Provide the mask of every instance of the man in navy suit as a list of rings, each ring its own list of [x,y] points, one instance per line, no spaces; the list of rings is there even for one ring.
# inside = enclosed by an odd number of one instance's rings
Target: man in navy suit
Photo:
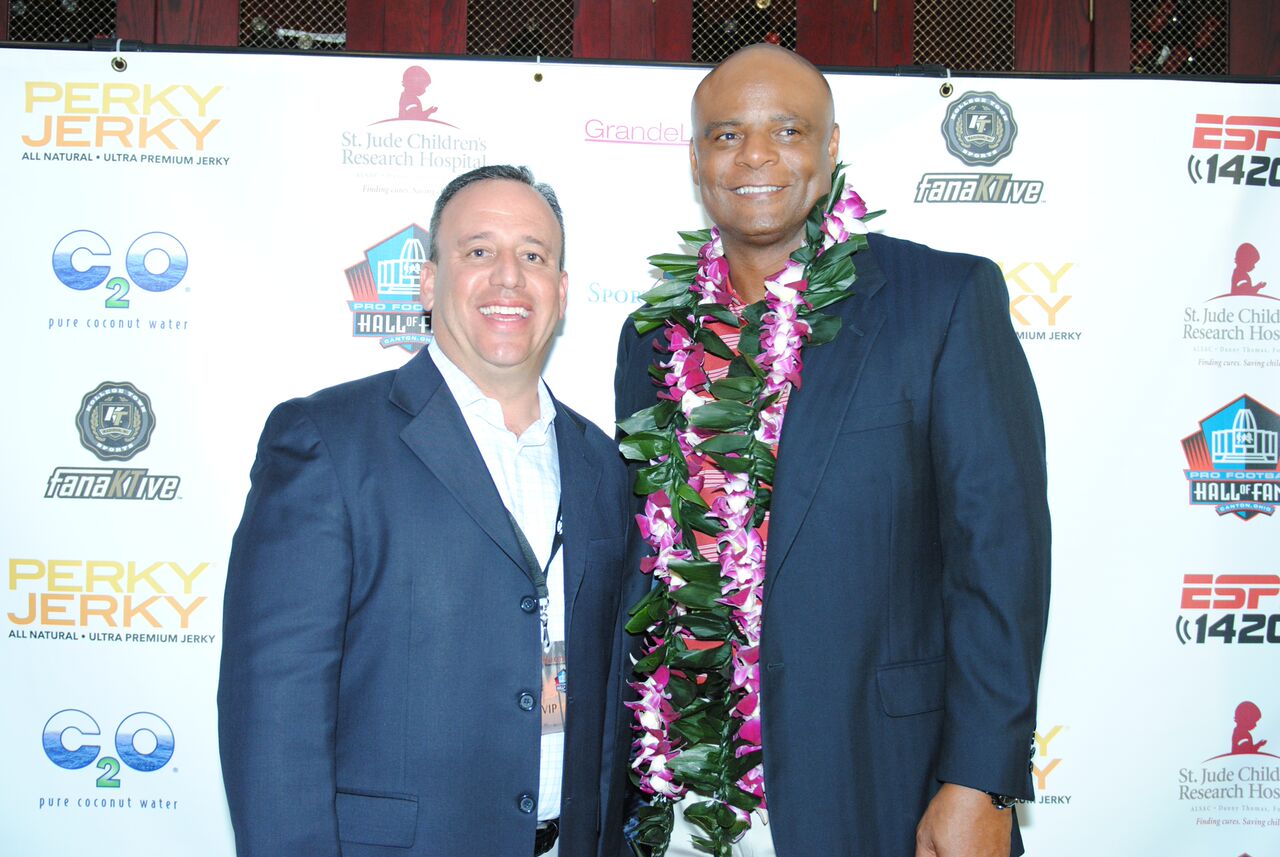
[[[430,260],[423,271],[422,302],[432,310],[433,343],[400,368],[279,405],[265,426],[228,569],[219,704],[220,756],[240,857],[305,857],[589,855],[618,846],[627,721],[620,715],[620,609],[645,582],[623,565],[628,489],[615,447],[603,433],[550,396],[539,376],[566,302],[563,221],[554,193],[521,168],[490,165],[457,178],[442,193],[432,218]]]
[[[843,321],[835,340],[803,350],[802,386],[791,389],[779,444],[767,538],[760,651],[764,813],[753,812],[751,828],[733,853],[787,857],[1005,857],[1022,852],[1011,802],[1032,797],[1029,759],[1048,600],[1049,534],[1042,420],[1032,376],[1010,323],[1004,281],[993,262],[871,234],[869,248],[856,254],[853,296],[827,309]],[[784,49],[759,44],[736,53],[705,78],[695,93],[690,163],[705,209],[720,230],[732,288],[745,305],[764,297],[764,284],[805,241],[805,217],[830,187],[839,141],[830,89],[815,67]],[[659,331],[641,337],[628,322],[620,340],[616,389],[619,418],[654,404],[656,389],[648,373]],[[669,855],[691,855],[690,826],[678,808]]]

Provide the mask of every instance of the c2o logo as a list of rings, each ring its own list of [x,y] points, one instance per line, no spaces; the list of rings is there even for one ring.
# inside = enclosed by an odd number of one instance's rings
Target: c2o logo
[[[96,782],[98,788],[120,788],[118,776],[122,762],[134,770],[145,773],[162,769],[174,754],[174,735],[170,726],[158,715],[148,712],[136,712],[124,718],[116,729],[114,741],[119,760],[108,756],[99,759],[100,746],[86,739],[101,735],[98,723],[86,712],[75,709],[65,709],[54,714],[44,726],[42,740],[45,753],[54,764],[69,770],[81,769],[98,760],[96,767],[103,772]]]
[[[125,297],[133,284],[149,292],[165,292],[177,285],[185,276],[189,264],[187,251],[180,241],[168,233],[148,232],[135,239],[125,252],[124,263],[127,277],[113,276],[110,264],[94,264],[110,260],[112,250],[107,240],[97,233],[89,230],[77,230],[66,235],[55,246],[52,258],[53,272],[65,286],[80,291],[90,290],[105,282],[113,293],[105,303],[106,308],[120,309],[129,307],[129,301]]]

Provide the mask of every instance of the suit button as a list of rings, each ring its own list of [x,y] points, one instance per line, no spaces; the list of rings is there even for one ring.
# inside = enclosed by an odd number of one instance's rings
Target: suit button
[[[521,610],[527,613],[532,613],[538,608],[537,600],[532,596],[526,596],[521,599],[520,604]]]
[[[526,793],[521,795],[518,800],[518,807],[520,811],[527,814],[532,813],[536,807],[536,803],[532,795]]]
[[[528,692],[523,692],[518,695],[517,701],[520,708],[525,711],[531,711],[535,705],[535,700],[532,694]]]

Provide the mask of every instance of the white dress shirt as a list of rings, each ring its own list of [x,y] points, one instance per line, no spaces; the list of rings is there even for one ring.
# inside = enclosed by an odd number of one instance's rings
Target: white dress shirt
[[[552,548],[560,500],[560,478],[554,418],[555,405],[543,381],[538,381],[539,418],[518,437],[506,427],[500,403],[488,396],[432,342],[428,346],[429,353],[460,409],[504,505],[518,523],[540,564],[545,565]],[[548,732],[546,713],[541,742],[538,820],[553,819],[559,817],[563,769],[564,727]],[[547,627],[550,639],[562,652],[565,635],[563,551],[557,551],[546,572],[548,592]]]

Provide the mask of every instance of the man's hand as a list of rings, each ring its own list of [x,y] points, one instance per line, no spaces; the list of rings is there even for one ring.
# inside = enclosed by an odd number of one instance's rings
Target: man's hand
[[[930,802],[917,828],[915,857],[1008,857],[1010,851],[1013,809],[1001,810],[992,805],[990,796],[981,791],[946,782]]]

